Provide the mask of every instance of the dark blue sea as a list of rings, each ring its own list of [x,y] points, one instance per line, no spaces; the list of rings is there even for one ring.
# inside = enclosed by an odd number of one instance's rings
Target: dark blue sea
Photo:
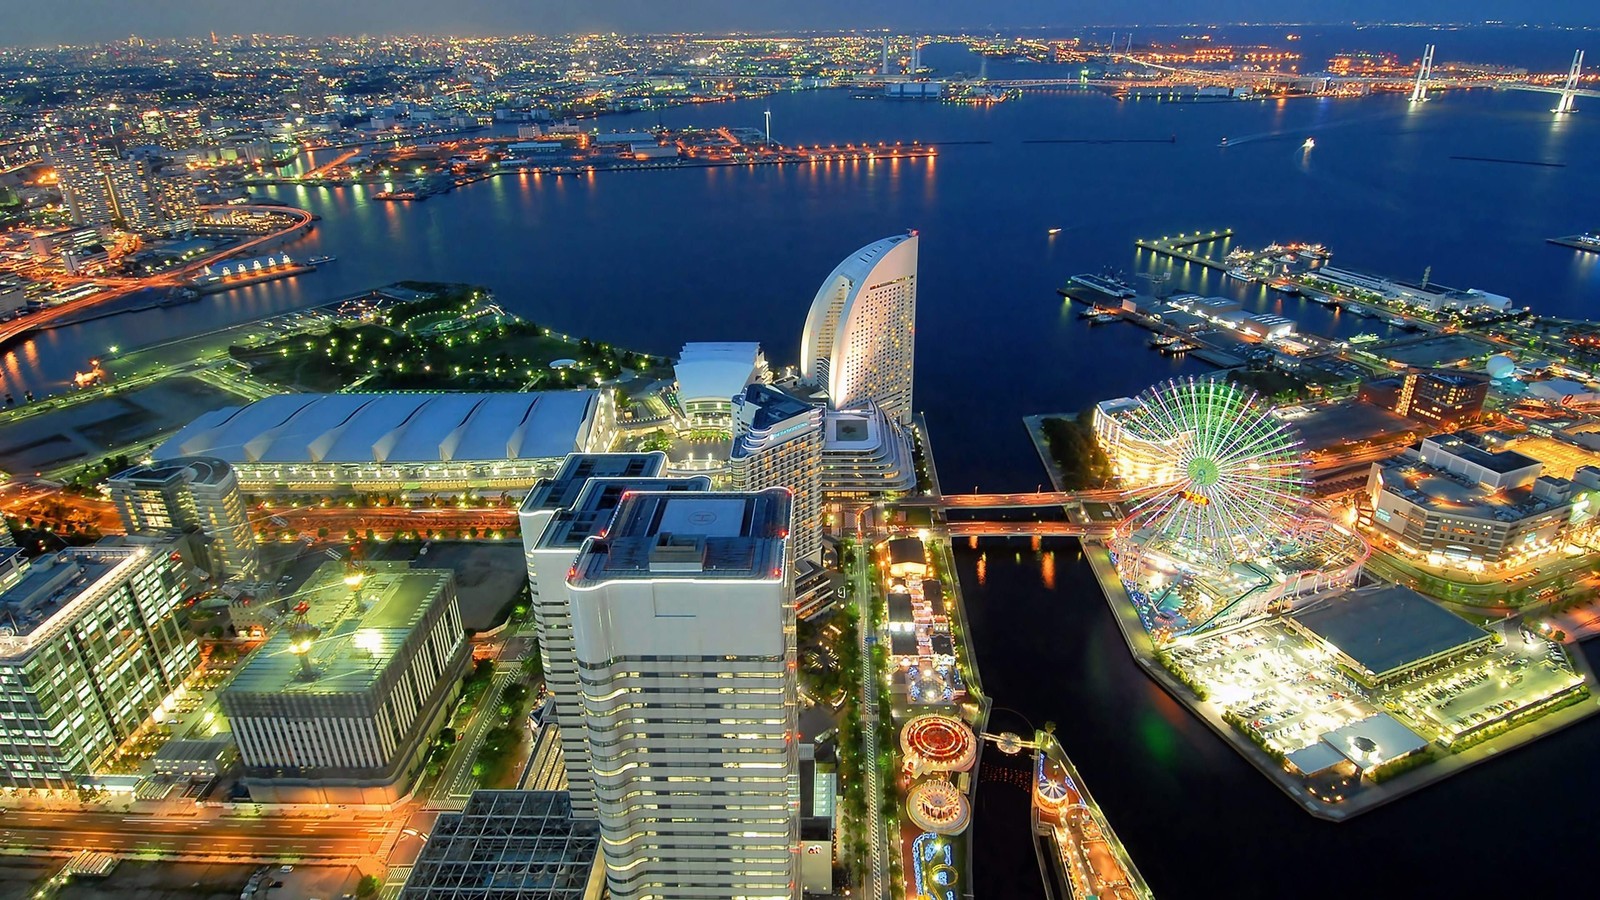
[[[1547,314],[1593,319],[1600,308],[1600,257],[1547,245],[1545,238],[1600,227],[1600,107],[1558,120],[1550,94],[1482,91],[1443,94],[1420,106],[1393,95],[1358,100],[1200,103],[1120,102],[1098,93],[1063,89],[989,107],[857,99],[848,91],[809,92],[600,120],[601,129],[759,124],[770,107],[774,138],[790,144],[916,141],[940,145],[936,160],[598,174],[591,178],[498,178],[418,204],[374,203],[366,189],[280,188],[271,194],[324,217],[293,253],[339,257],[317,274],[208,297],[197,304],[66,327],[11,350],[0,373],[10,387],[56,390],[90,355],[327,301],[371,286],[407,278],[485,283],[507,309],[559,329],[665,355],[691,340],[759,339],[775,363],[794,360],[806,309],[820,280],[852,249],[907,228],[921,232],[916,402],[926,413],[947,490],[1032,488],[1044,478],[1020,419],[1031,413],[1075,410],[1205,365],[1170,361],[1145,348],[1146,335],[1122,324],[1089,329],[1054,292],[1073,274],[1110,267],[1130,274],[1170,272],[1177,287],[1232,295],[1299,320],[1305,330],[1347,337],[1375,326],[1229,282],[1195,266],[1166,267],[1134,249],[1135,238],[1231,226],[1241,246],[1298,240],[1327,243],[1337,265],[1388,274],[1501,293]],[[983,677],[1013,729],[1050,719],[1159,896],[1168,897],[1482,897],[1529,889],[1571,892],[1590,880],[1570,849],[1584,839],[1599,790],[1600,724],[1585,725],[1344,825],[1321,824],[1299,810],[1140,674],[1130,661],[1072,542],[1033,549],[1022,541],[959,551]],[[1594,32],[1286,29],[1319,54],[1362,46],[1400,51],[1433,40],[1445,57],[1562,70],[1576,45],[1600,51]],[[979,799],[977,897],[1042,897],[1022,821],[1026,797],[999,781]],[[932,49],[927,59],[950,68],[976,68],[964,54]],[[1461,160],[1466,155],[1549,165]]]

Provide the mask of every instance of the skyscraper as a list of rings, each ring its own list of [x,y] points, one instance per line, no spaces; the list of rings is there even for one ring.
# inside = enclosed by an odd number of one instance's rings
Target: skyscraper
[[[586,714],[608,885],[616,899],[798,898],[799,815],[795,619],[791,571],[786,561],[791,512],[789,492],[777,489],[754,493],[626,492],[605,535],[588,538],[568,577],[574,648]]]
[[[169,542],[136,546],[95,546],[75,548],[24,561],[16,548],[1,549],[0,634],[0,724],[0,786],[70,789],[98,771],[199,665],[198,647],[175,617],[189,586],[184,576],[187,569]]]
[[[148,174],[144,161],[120,159],[113,150],[85,144],[65,144],[52,149],[47,157],[57,173],[59,188],[70,215],[77,223],[97,225],[117,224],[130,230],[143,231],[159,228],[161,217],[150,195]]]
[[[235,473],[224,460],[208,457],[180,457],[127,470],[107,480],[111,495],[125,529],[132,535],[196,529],[205,537],[210,558],[208,562],[214,572],[253,577],[258,569],[257,549]]]
[[[645,490],[709,491],[708,478],[672,479],[659,477],[667,459],[663,453],[575,454],[568,456],[555,476],[538,484],[518,511],[530,589],[531,612],[536,626],[546,683],[555,699],[555,712],[574,816],[593,819],[597,814],[590,760],[590,742],[577,663],[574,656],[571,613],[566,580],[571,565],[587,538],[605,531],[624,493]]]
[[[919,236],[914,232],[877,241],[857,251],[840,263],[824,282],[813,300],[802,334],[801,381],[825,392],[830,406],[837,409],[855,408],[867,402],[875,403],[892,421],[909,425],[913,413],[912,392]]]
[[[793,526],[790,542],[794,560],[813,564],[820,560],[823,519],[822,489],[823,417],[821,409],[766,385],[753,384],[734,399],[735,438],[729,458],[734,487],[744,492],[776,487],[787,488],[793,495]]]

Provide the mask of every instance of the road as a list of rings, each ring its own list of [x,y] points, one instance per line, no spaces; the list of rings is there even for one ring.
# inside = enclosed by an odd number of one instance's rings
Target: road
[[[203,207],[200,212],[216,209],[242,213],[267,212],[285,215],[292,219],[291,224],[269,233],[256,236],[218,252],[204,256],[182,266],[153,276],[138,278],[107,277],[85,279],[83,283],[99,284],[106,290],[82,299],[41,310],[0,325],[0,345],[28,333],[52,326],[64,319],[142,289],[153,287],[175,287],[209,265],[231,257],[243,255],[264,244],[279,240],[312,223],[311,213],[292,207],[268,207],[232,206],[227,207]]]
[[[511,530],[517,528],[517,514],[515,508],[466,508],[352,507],[315,507],[264,509],[257,512],[258,516],[276,516],[285,519],[291,527],[304,532],[327,528],[330,536],[337,536],[352,529],[362,536],[370,529],[377,537],[388,538],[398,531],[462,531],[473,528],[484,530]]]
[[[878,770],[876,737],[878,729],[877,693],[871,652],[876,638],[871,634],[875,591],[870,582],[868,563],[871,545],[863,532],[858,531],[854,565],[854,598],[858,607],[858,645],[861,661],[861,690],[863,749],[869,854],[866,890],[871,900],[883,900],[887,895],[888,879],[884,827],[881,810],[882,789]]]
[[[975,493],[945,494],[939,496],[903,498],[896,501],[898,507],[941,507],[951,509],[1017,508],[1036,507],[1059,507],[1075,502],[1123,502],[1138,496],[1140,492],[1120,489],[1104,489],[1063,492],[1051,491],[1000,493]]]
[[[460,809],[479,783],[472,770],[485,736],[498,717],[496,710],[503,692],[520,674],[513,669],[496,672],[473,714],[464,733],[447,761],[428,802],[431,808]]]
[[[83,849],[130,855],[157,855],[165,857],[219,857],[235,861],[354,860],[377,858],[385,842],[400,826],[402,818],[379,813],[331,811],[326,818],[239,815],[217,817],[212,810],[197,810],[193,819],[105,812],[12,809],[0,817],[0,845],[10,851],[75,851]]]
[[[1077,537],[1090,536],[1100,538],[1110,537],[1115,526],[1099,524],[1090,526],[1069,522],[1052,521],[984,522],[958,521],[947,523],[946,530],[951,537],[1073,536]]]

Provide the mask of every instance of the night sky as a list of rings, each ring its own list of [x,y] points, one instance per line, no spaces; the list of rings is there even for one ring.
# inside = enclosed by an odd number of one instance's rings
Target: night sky
[[[1473,22],[1491,19],[1514,22],[1600,25],[1600,4],[1590,0],[1539,0],[1517,3],[1495,0],[1275,0],[1013,0],[976,3],[968,0],[546,0],[199,0],[0,0],[0,44],[28,46],[113,40],[135,34],[150,38],[258,32],[308,34],[457,34],[554,33],[584,31],[729,30],[883,28],[914,30],[1052,25],[1266,21],[1270,22],[1405,21]]]

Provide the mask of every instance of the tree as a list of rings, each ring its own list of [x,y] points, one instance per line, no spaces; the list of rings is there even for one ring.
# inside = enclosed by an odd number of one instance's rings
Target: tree
[[[370,897],[376,895],[381,886],[380,881],[373,875],[369,874],[363,876],[359,882],[356,891],[357,897]]]

